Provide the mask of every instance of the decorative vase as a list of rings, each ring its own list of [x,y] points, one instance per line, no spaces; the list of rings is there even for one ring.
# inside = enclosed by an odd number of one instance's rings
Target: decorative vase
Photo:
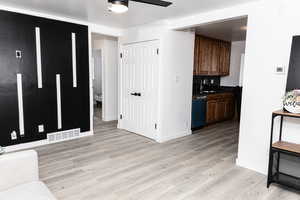
[[[300,90],[292,90],[294,91],[287,92],[284,98],[283,103],[284,109],[289,112],[292,113],[300,114]]]

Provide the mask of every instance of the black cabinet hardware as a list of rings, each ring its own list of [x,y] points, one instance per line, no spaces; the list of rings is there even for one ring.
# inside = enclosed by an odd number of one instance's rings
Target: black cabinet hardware
[[[139,96],[140,98],[141,94],[142,93],[131,93],[132,96]]]

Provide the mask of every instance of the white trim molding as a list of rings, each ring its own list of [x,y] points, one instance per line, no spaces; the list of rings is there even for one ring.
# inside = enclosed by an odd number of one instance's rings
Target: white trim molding
[[[163,143],[171,140],[176,139],[187,136],[192,135],[192,131],[190,130],[185,130],[187,131],[178,132],[174,134],[175,133],[169,134],[161,134],[161,136],[155,140],[159,143]]]
[[[41,88],[43,87],[42,80],[42,69],[41,54],[41,50],[40,33],[40,28],[38,27],[35,28],[36,40],[36,52],[37,68],[37,72],[38,88],[42,89]]]
[[[73,79],[73,87],[76,88],[77,88],[77,67],[76,52],[76,34],[74,33],[71,34],[72,40],[72,63]]]
[[[62,119],[61,104],[61,83],[60,74],[56,74],[56,84],[57,100],[57,123],[58,129],[62,129]]]
[[[88,33],[89,51],[89,88],[90,106],[90,130],[94,133],[93,129],[94,129],[93,125],[94,113],[94,109],[93,94],[94,90],[93,89],[93,77],[92,60],[92,34],[90,26],[88,29]]]
[[[24,124],[24,119],[23,102],[23,98],[22,81],[22,74],[17,74],[17,88],[18,102],[19,118],[19,127],[20,135],[23,136],[25,135]]]

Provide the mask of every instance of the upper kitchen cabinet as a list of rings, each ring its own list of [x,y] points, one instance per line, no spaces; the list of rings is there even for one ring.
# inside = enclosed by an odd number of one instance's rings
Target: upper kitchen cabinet
[[[220,41],[219,44],[219,74],[222,76],[228,76],[230,72],[230,61],[231,47],[231,43],[227,42]]]
[[[202,36],[198,35],[196,35],[195,41],[194,64],[194,75],[198,75],[219,76],[224,76],[229,75],[230,63],[230,59],[231,43]]]

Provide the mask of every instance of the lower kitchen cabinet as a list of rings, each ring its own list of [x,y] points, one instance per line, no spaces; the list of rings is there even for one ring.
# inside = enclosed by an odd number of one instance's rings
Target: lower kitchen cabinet
[[[211,100],[207,102],[207,108],[206,123],[208,124],[213,123],[217,121],[216,115],[217,111],[217,103],[219,103],[215,100]]]
[[[208,95],[207,102],[207,107],[206,124],[210,124],[222,121],[229,120],[233,118],[235,113],[235,102],[233,93],[219,93],[221,94],[216,94]]]

